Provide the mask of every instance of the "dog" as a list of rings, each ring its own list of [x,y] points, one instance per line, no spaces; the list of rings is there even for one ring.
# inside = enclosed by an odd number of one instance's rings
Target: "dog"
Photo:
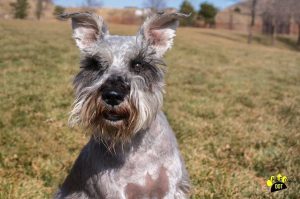
[[[80,124],[91,136],[89,142],[84,147],[65,180],[53,198],[60,199],[171,199],[182,199],[188,197],[190,188],[189,179],[183,160],[180,154],[175,136],[162,110],[164,87],[164,78],[166,66],[162,59],[165,52],[172,47],[173,40],[180,19],[189,16],[181,13],[167,13],[159,12],[148,17],[141,27],[136,36],[124,36],[110,35],[107,27],[102,17],[92,13],[63,13],[60,18],[66,20],[70,18],[72,22],[73,37],[82,54],[80,71],[75,77],[73,83],[76,97],[69,121],[72,125]]]

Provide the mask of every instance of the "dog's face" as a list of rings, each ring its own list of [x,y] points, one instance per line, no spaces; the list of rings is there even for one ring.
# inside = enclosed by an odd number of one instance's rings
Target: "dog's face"
[[[72,124],[78,123],[89,129],[97,138],[113,143],[130,141],[130,138],[137,132],[142,129],[146,129],[155,118],[162,105],[163,100],[164,74],[162,58],[164,54],[172,45],[179,18],[186,16],[178,13],[166,14],[161,13],[149,17],[144,23],[138,32],[136,36],[110,36],[102,18],[94,14],[86,13],[62,14],[63,18],[72,18],[73,36],[82,54],[81,69],[75,78],[74,83],[76,98],[70,119]]]

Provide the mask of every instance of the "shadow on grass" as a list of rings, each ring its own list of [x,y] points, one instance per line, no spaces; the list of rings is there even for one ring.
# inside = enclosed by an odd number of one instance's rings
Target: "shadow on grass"
[[[300,49],[298,45],[297,47],[297,43],[294,38],[287,36],[279,35],[278,37],[277,35],[276,41],[277,45],[276,43],[275,46],[279,46],[277,44],[286,46],[287,48],[291,50],[300,51]],[[266,46],[272,46],[272,40],[271,36],[267,35],[254,35],[253,37],[253,41],[256,43]],[[249,36],[237,33],[234,33],[235,35],[240,37],[247,41],[248,37]]]
[[[296,41],[291,38],[283,36],[279,36],[277,37],[277,41],[278,41],[284,44],[289,48],[292,50],[300,51],[300,47],[298,46]]]
[[[265,35],[253,35],[253,42],[266,46],[271,46],[272,44],[271,38]],[[233,34],[241,38],[247,42],[248,40],[248,35],[246,35],[238,33],[235,33]]]
[[[240,40],[238,39],[233,38],[229,36],[224,35],[216,33],[208,32],[200,32],[201,34],[209,36],[218,37],[219,38],[228,40],[236,42],[240,42]]]
[[[246,43],[248,39],[248,35],[239,33],[236,33],[232,32],[231,35],[233,36],[230,36],[222,34],[210,32],[200,32],[200,34],[201,34],[218,38],[224,39],[235,42],[242,42],[244,41]],[[286,47],[291,50],[300,51],[300,47],[297,44],[296,40],[290,36],[278,35],[276,39],[276,43],[275,46],[279,46],[282,45]],[[253,42],[264,46],[272,46],[272,37],[271,39],[270,35],[265,35],[259,34],[261,35],[254,35],[253,38]]]

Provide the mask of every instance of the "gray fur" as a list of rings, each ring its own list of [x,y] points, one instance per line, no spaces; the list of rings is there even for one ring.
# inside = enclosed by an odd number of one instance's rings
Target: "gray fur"
[[[142,26],[136,36],[110,36],[102,18],[94,14],[85,13],[62,14],[63,19],[71,18],[74,38],[82,53],[81,70],[75,78],[74,83],[76,97],[70,119],[72,125],[81,125],[92,135],[88,144],[83,148],[70,173],[54,197],[58,199],[98,199],[153,198],[180,199],[187,198],[189,190],[189,178],[179,151],[174,134],[161,110],[163,101],[165,64],[162,59],[163,54],[171,47],[180,16],[187,17],[183,14],[175,13],[167,14],[159,13],[148,18]],[[114,106],[105,102],[103,98],[104,91],[107,87],[117,90],[125,96],[121,103]],[[106,115],[110,114],[122,116],[122,119],[115,121],[107,120]]]

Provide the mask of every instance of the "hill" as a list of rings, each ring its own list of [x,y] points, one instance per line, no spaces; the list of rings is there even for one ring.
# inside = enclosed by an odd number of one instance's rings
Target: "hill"
[[[246,32],[248,31],[250,22],[250,16],[251,0],[244,0],[242,1],[237,3],[221,11],[217,14],[216,20],[217,28],[232,29],[241,31]],[[264,25],[268,25],[263,21],[262,15],[264,10],[264,5],[266,5],[267,4],[269,0],[260,0],[257,5],[256,22],[254,27],[254,31],[258,32],[262,32],[263,28]],[[295,21],[291,20],[290,23],[287,23],[288,27],[286,32],[293,34],[297,34],[299,30],[298,29],[298,25],[293,22]],[[237,13],[236,9],[240,10]]]

